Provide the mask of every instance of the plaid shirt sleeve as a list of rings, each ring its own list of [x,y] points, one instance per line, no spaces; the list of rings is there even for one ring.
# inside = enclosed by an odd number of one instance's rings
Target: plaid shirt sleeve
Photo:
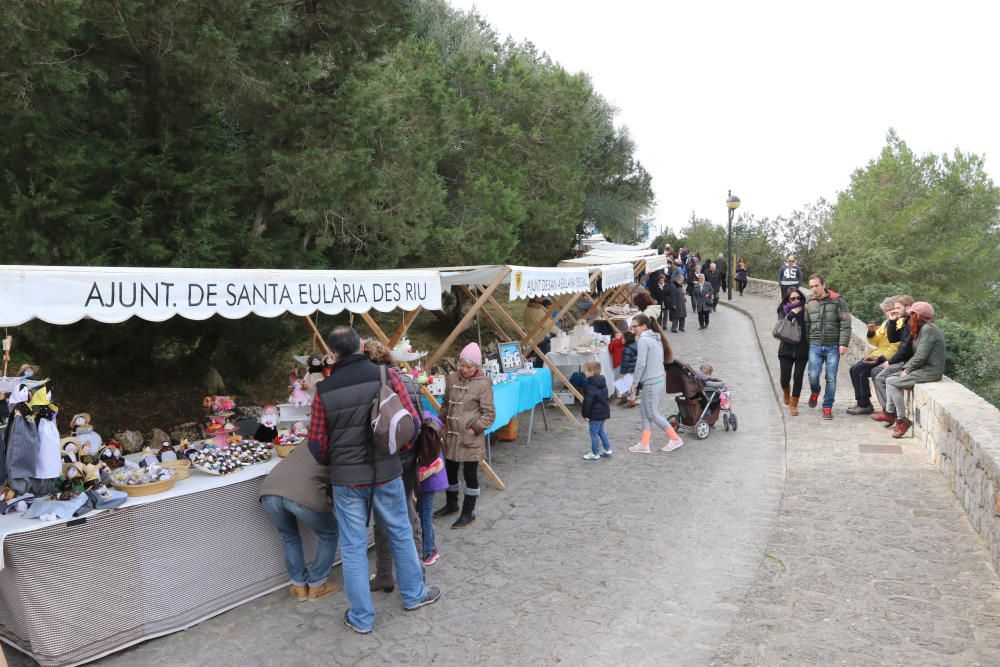
[[[316,393],[311,408],[311,416],[309,424],[307,438],[309,450],[318,464],[325,466],[329,464],[329,433],[326,412],[318,392]]]

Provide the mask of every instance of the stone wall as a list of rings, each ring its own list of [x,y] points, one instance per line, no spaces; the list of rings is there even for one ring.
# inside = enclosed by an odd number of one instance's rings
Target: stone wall
[[[917,384],[913,392],[913,406],[909,417],[915,422],[911,433],[946,479],[965,511],[971,524],[988,546],[995,569],[1000,573],[1000,411],[978,395],[946,376],[941,382]],[[851,347],[843,362],[853,364],[865,355],[867,349],[865,324],[853,317]],[[776,282],[751,278],[744,293],[773,297],[778,304],[778,286]]]

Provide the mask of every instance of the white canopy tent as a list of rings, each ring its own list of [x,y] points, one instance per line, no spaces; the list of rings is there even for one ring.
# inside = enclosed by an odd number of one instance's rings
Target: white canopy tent
[[[314,313],[336,314],[346,310],[360,314],[372,310],[387,312],[397,308],[412,310],[418,308],[441,309],[441,280],[437,270],[335,271],[105,267],[0,266],[0,291],[4,303],[0,309],[0,326],[16,326],[33,319],[61,325],[87,319],[116,324],[132,317],[158,322],[177,316],[200,321],[217,314],[234,320],[253,313],[265,317],[275,317],[287,312],[304,317]]]

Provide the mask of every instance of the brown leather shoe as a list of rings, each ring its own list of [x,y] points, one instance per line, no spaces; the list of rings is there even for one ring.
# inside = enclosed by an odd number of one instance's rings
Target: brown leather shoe
[[[793,397],[795,396],[789,398],[789,414],[792,416],[798,416],[799,412],[798,409],[799,397]]]
[[[291,585],[289,588],[290,594],[298,601],[304,601],[308,599],[308,594],[309,592],[307,586],[303,585],[304,586]]]
[[[342,590],[342,584],[343,583],[329,580],[317,588],[315,588],[310,586],[308,592],[308,600],[315,600],[334,592]]]

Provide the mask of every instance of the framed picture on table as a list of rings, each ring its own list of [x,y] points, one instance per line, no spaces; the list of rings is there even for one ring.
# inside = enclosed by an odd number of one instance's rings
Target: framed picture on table
[[[500,359],[501,370],[504,372],[514,371],[523,367],[524,363],[521,351],[520,342],[510,342],[498,343],[497,347]]]

